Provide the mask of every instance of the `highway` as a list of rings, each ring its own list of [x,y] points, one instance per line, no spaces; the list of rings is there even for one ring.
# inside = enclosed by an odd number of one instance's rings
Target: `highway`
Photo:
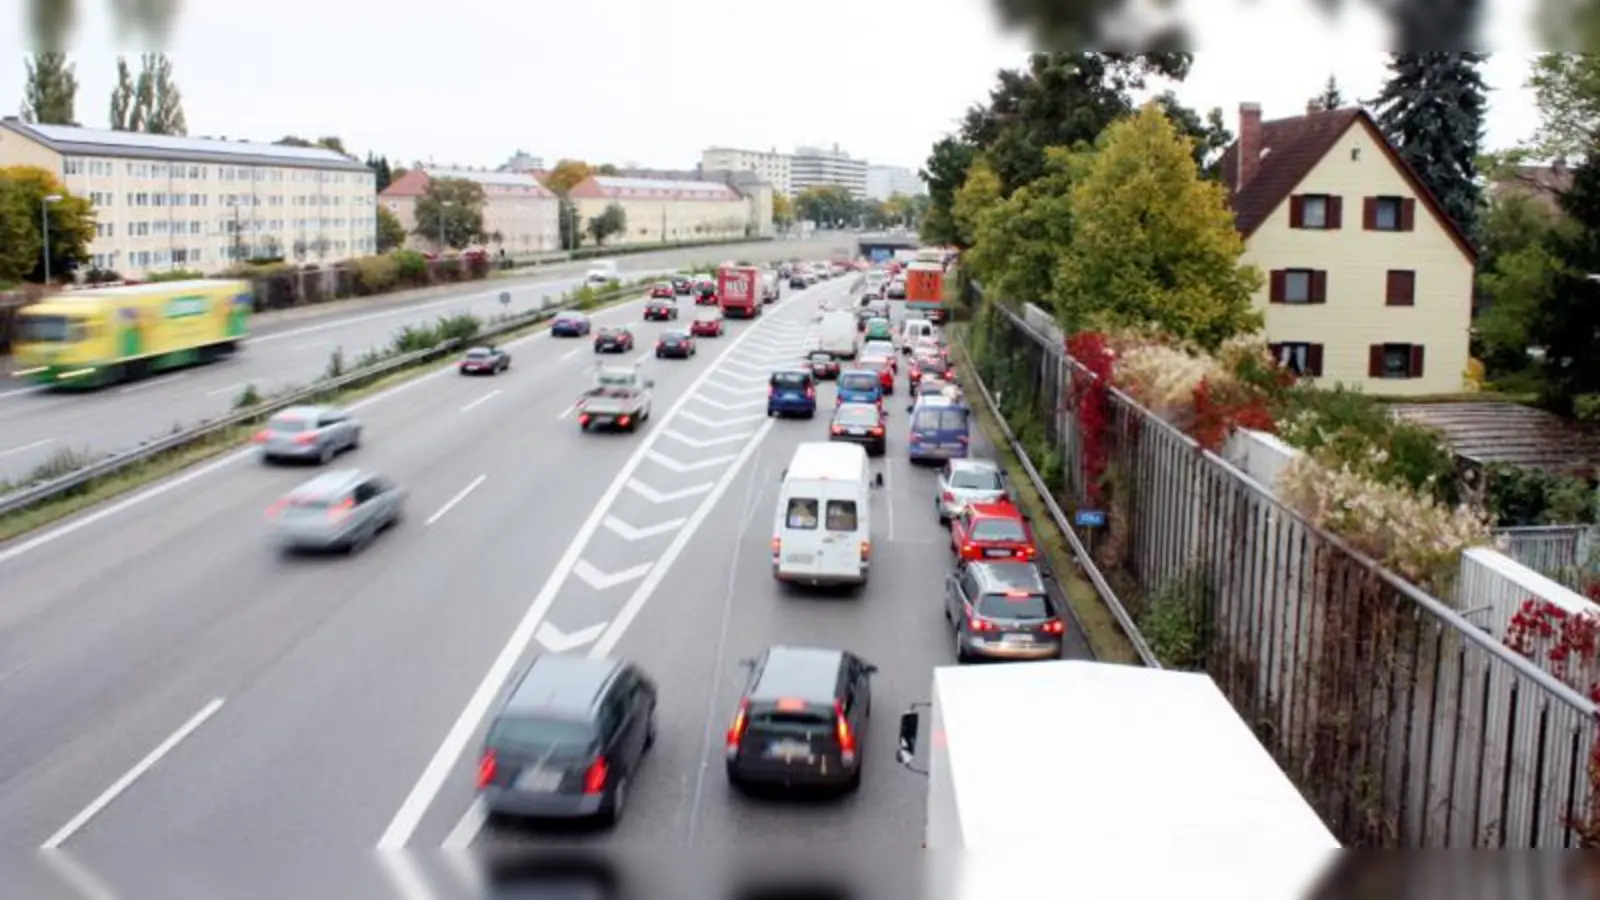
[[[590,261],[545,266],[526,276],[467,283],[453,291],[407,302],[379,297],[262,315],[242,351],[231,360],[175,372],[85,395],[71,395],[0,383],[0,483],[22,480],[46,461],[67,451],[84,454],[113,452],[229,412],[243,387],[252,384],[262,393],[309,383],[326,372],[331,354],[337,347],[351,362],[367,349],[386,346],[395,332],[407,324],[429,323],[444,315],[467,313],[486,318],[504,312],[523,312],[539,308],[580,284]],[[616,257],[624,277],[638,278],[699,264],[715,264],[732,257],[764,261],[794,257],[821,258],[852,250],[852,236],[833,235],[810,240],[788,240],[757,244],[682,249]],[[502,291],[512,294],[511,303],[502,307],[498,299]]]
[[[516,343],[514,370],[491,380],[436,373],[357,403],[368,437],[345,463],[387,474],[411,489],[406,522],[355,558],[282,559],[267,546],[262,510],[315,470],[263,467],[245,450],[0,549],[0,722],[0,845],[62,848],[101,861],[130,850],[183,846],[207,851],[489,847],[572,842],[610,846],[752,848],[788,843],[917,847],[927,782],[892,762],[897,715],[909,702],[926,699],[930,669],[954,656],[938,603],[949,556],[932,508],[933,471],[909,467],[898,440],[881,461],[872,583],[855,597],[812,597],[779,590],[768,570],[770,527],[779,475],[797,443],[825,437],[827,421],[769,421],[763,414],[766,371],[803,353],[818,304],[845,302],[847,279],[787,295],[757,322],[733,322],[728,336],[703,341],[697,359],[644,362],[658,382],[654,420],[638,435],[581,435],[570,411],[594,358],[586,343],[535,335]],[[486,714],[531,654],[549,650],[618,654],[638,661],[661,685],[660,738],[615,832],[573,835],[483,826],[470,783]],[[738,659],[773,643],[846,645],[880,666],[862,791],[834,804],[765,804],[729,795],[717,747],[737,694]],[[892,403],[896,435],[904,435],[904,384]],[[644,355],[663,325],[637,323]],[[1074,632],[1071,655],[1088,655]]]

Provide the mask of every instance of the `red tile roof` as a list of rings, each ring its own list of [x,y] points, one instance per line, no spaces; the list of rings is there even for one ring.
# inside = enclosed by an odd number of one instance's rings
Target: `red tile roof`
[[[530,173],[493,172],[442,168],[435,168],[431,172],[441,178],[457,178],[480,183],[487,195],[530,194],[542,199],[553,199],[555,195]],[[420,168],[408,171],[379,194],[388,197],[417,197],[424,193],[432,177],[428,169]]]
[[[1236,227],[1247,240],[1275,211],[1352,126],[1365,127],[1420,200],[1472,264],[1476,263],[1477,253],[1463,231],[1443,209],[1438,200],[1397,152],[1365,110],[1351,107],[1262,122],[1260,126],[1260,155],[1257,171],[1243,186],[1237,185],[1239,141],[1234,141],[1219,160],[1224,181],[1230,192]]]
[[[411,169],[380,192],[380,196],[389,197],[418,197],[424,193],[429,182],[429,178],[425,172],[419,169]]]

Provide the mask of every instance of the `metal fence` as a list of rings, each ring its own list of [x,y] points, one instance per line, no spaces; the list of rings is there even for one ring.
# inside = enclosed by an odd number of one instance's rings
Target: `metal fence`
[[[1326,822],[1350,846],[1547,848],[1577,846],[1575,823],[1587,821],[1592,797],[1588,766],[1595,735],[1596,709],[1586,698],[1477,628],[1447,605],[1393,575],[1280,503],[1272,492],[1113,388],[1104,445],[1109,463],[1102,487],[1108,522],[1096,539],[1096,561],[1127,584],[1122,593],[1150,638],[1146,615],[1178,609],[1191,624],[1194,667],[1207,671]],[[1088,497],[1074,387],[1094,377],[1067,356],[1058,336],[1045,334],[1000,304],[990,302],[975,323],[973,339],[988,386],[1013,395],[1001,400],[1018,430],[1042,429],[1069,511],[1082,508]],[[1182,734],[1174,734],[1173,753],[1182,753]]]
[[[1502,544],[1502,552],[1524,565],[1580,593],[1594,580],[1595,527],[1586,525],[1552,525],[1496,529],[1495,534]]]

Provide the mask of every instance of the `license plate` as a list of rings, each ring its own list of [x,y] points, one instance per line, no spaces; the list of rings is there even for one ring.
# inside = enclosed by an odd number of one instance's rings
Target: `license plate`
[[[990,548],[983,551],[986,557],[996,558],[1009,557],[1013,555],[1013,551],[1002,548]]]
[[[520,790],[547,793],[555,791],[559,786],[561,779],[561,772],[539,769],[530,769],[520,774],[516,782],[516,787]]]
[[[785,561],[790,563],[801,564],[810,564],[814,562],[815,558],[814,554],[796,554],[792,553],[785,555]]]
[[[1006,644],[1031,644],[1035,638],[1030,634],[1007,634],[1002,637],[1002,642]]]
[[[786,763],[802,758],[809,759],[811,754],[809,745],[800,742],[790,741],[782,741],[769,744],[768,751],[768,756],[783,759]]]
[[[613,420],[611,416],[596,416],[591,420],[593,424],[601,425],[611,424]]]
[[[849,429],[848,433],[853,436],[863,436],[867,433],[865,429]]]

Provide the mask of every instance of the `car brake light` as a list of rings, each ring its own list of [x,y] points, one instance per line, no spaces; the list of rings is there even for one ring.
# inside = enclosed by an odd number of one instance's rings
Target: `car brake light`
[[[814,399],[816,395],[815,386],[808,386],[806,389],[806,395],[807,399]]]
[[[870,558],[871,550],[871,540],[863,540],[860,544],[860,557],[864,560]]]
[[[979,617],[974,613],[969,612],[967,619],[969,630],[979,632],[987,632],[996,630],[996,626],[987,620]]]
[[[971,558],[977,555],[978,549],[975,543],[968,541],[963,544],[961,554],[963,558]]]
[[[1042,624],[1042,629],[1045,633],[1059,635],[1064,632],[1064,625],[1062,621],[1058,620],[1050,620]]]
[[[658,341],[657,346],[658,349],[662,349],[665,345],[665,341]]]
[[[842,757],[848,762],[853,761],[856,749],[856,740],[843,711],[842,704],[836,701],[835,709],[836,715],[836,731]]]
[[[587,425],[590,420],[590,415],[586,413],[579,415],[578,421],[580,425]]]
[[[355,503],[353,498],[347,498],[329,509],[328,518],[332,521],[338,521],[348,516],[353,510]]]
[[[781,551],[782,542],[780,538],[774,537],[771,542],[771,549],[774,556],[780,555]]]
[[[1034,559],[1036,552],[1035,548],[1031,545],[1027,545],[1022,550],[1022,555],[1025,560],[1030,560]]]
[[[748,711],[749,703],[748,699],[742,699],[733,722],[726,735],[726,750],[729,755],[737,754],[748,723]]]
[[[265,513],[268,518],[275,518],[281,515],[285,509],[289,506],[289,501],[285,499],[280,499],[269,506]]]
[[[881,427],[874,427],[870,429],[870,434],[873,436],[884,436],[884,429]]]
[[[585,772],[583,790],[585,794],[590,795],[598,794],[603,791],[609,771],[606,759],[602,756],[597,758]]]
[[[845,429],[841,426],[834,425],[831,430],[832,434],[837,435],[842,435],[845,433]]]
[[[483,753],[478,766],[476,786],[478,790],[483,790],[492,782],[497,771],[497,759],[495,751],[489,750]]]
[[[623,427],[628,426],[631,417],[627,415],[623,415],[618,418],[618,424]]]
[[[944,491],[941,495],[943,502],[950,503],[954,502],[955,498],[954,494],[949,491]]]
[[[776,385],[770,385],[769,388],[769,396],[776,396],[778,393],[778,389]]]
[[[255,433],[253,440],[257,443],[264,443],[270,436],[270,431],[265,429]]]
[[[315,438],[315,434],[303,433],[296,436],[294,440],[296,444],[304,445],[308,445],[314,442]]]

